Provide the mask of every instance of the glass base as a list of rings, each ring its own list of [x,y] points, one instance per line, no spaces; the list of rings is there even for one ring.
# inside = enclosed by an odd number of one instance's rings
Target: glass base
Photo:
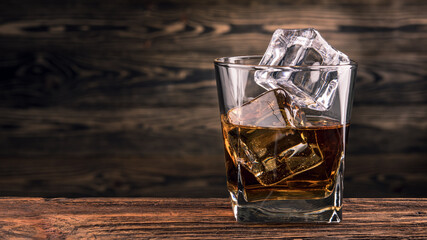
[[[271,223],[298,222],[309,222],[332,223],[339,223],[342,218],[342,212],[341,207],[329,206],[328,201],[331,196],[325,199],[309,200],[281,200],[262,202],[248,203],[244,205],[238,204],[233,201],[232,204],[233,210],[235,217],[238,222]]]
[[[325,198],[319,199],[289,200],[271,200],[252,202],[246,202],[244,198],[243,192],[239,191],[237,194],[231,193],[232,205],[235,218],[238,222],[257,223],[301,223],[305,222],[330,223],[339,223],[342,219],[342,177],[339,173],[334,190],[331,195]]]

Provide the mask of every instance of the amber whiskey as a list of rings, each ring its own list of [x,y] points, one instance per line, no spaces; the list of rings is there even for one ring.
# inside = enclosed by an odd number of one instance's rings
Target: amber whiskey
[[[290,123],[283,116],[289,112],[283,112],[288,106],[279,106],[286,100],[278,98],[277,90],[275,95],[265,95],[260,98],[263,102],[258,99],[238,109],[231,109],[227,114],[223,114],[221,118],[225,147],[227,178],[227,183],[229,191],[237,195],[238,190],[242,192],[246,201],[251,202],[267,200],[310,199],[325,198],[331,194],[335,185],[336,175],[343,157],[345,144],[343,136],[348,127],[336,121],[326,117],[305,117],[305,126],[296,126]],[[264,108],[269,108],[266,113]]]

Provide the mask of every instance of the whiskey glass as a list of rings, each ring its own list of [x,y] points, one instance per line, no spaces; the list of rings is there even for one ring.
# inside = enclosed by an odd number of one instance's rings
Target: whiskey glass
[[[220,110],[220,116],[224,143],[227,186],[231,199],[234,216],[238,222],[319,222],[336,223],[342,221],[342,206],[344,163],[353,95],[353,90],[357,66],[353,60],[350,64],[333,66],[257,66],[263,56],[218,57],[214,62]],[[293,76],[294,81],[306,81],[323,75],[328,80],[324,83],[306,83],[307,88],[312,94],[324,94],[314,101],[330,101],[329,107],[321,110],[311,108],[309,103],[302,105],[294,99],[301,99],[301,96],[294,96],[295,92],[285,88],[266,89],[256,82],[256,74],[261,71],[277,76]],[[314,100],[308,97],[303,103]]]

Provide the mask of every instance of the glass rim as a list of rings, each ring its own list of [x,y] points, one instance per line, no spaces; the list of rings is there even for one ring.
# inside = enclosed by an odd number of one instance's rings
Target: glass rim
[[[357,62],[350,59],[350,64],[334,65],[328,65],[306,66],[299,66],[295,65],[295,66],[290,65],[286,66],[270,65],[256,65],[252,64],[234,63],[229,60],[242,60],[247,59],[262,58],[262,55],[248,55],[244,56],[221,57],[214,59],[214,64],[221,66],[239,68],[243,68],[259,70],[287,70],[291,69],[310,70],[324,69],[335,68],[349,67],[353,68],[357,68]]]

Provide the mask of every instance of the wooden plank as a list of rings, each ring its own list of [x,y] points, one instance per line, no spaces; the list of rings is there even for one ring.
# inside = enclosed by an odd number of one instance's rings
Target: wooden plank
[[[232,213],[229,200],[222,198],[198,199],[174,199],[144,198],[140,199],[118,198],[55,199],[29,198],[1,198],[0,203],[0,238],[48,238],[121,239],[125,238],[176,239],[201,239],[236,238],[243,239],[310,238],[365,239],[400,238],[421,239],[427,237],[427,216],[425,210],[427,206],[427,199],[366,199],[360,198],[344,199],[343,222],[339,224],[241,224],[235,222]]]
[[[224,155],[174,156],[157,156],[126,157],[116,158],[109,156],[75,157],[29,156],[25,158],[1,159],[0,164],[0,196],[37,196],[60,197],[104,196],[119,196],[170,197],[174,196],[185,197],[224,197],[228,195],[226,189],[224,159]],[[422,197],[427,191],[427,181],[425,160],[427,155],[414,153],[410,154],[395,154],[347,155],[344,182],[345,189],[344,197],[391,197],[395,196],[416,197]]]
[[[100,55],[96,58],[85,56],[79,56],[75,54],[65,57],[57,53],[23,53],[15,52],[12,58],[0,61],[1,69],[5,78],[0,84],[0,107],[7,108],[13,108],[62,107],[84,109],[117,109],[141,107],[162,107],[217,106],[218,102],[213,69],[213,59],[222,55],[200,55],[195,56],[187,55],[187,59],[181,58],[171,63],[142,63],[145,54],[139,54],[137,59],[129,60],[136,54],[112,58]],[[427,88],[425,80],[427,73],[423,66],[427,59],[401,56],[394,59],[387,56],[363,59],[360,61],[355,90],[354,105],[403,105],[426,104],[426,99],[423,89]],[[199,59],[208,61],[209,69],[201,69],[189,62]],[[171,60],[173,55],[156,57]],[[188,66],[175,65],[184,63]],[[155,55],[149,59],[156,59]]]
[[[5,114],[0,116],[0,124],[3,133],[0,137],[0,156],[36,156],[48,153],[58,157],[66,155],[76,156],[111,155],[133,156],[148,155],[179,155],[183,156],[196,155],[222,154],[223,148],[219,118],[219,111],[216,107],[174,108],[138,108],[118,110],[84,110],[60,108],[6,109],[0,109]],[[426,145],[425,139],[427,128],[426,122],[427,112],[418,106],[355,106],[353,112],[353,118],[350,132],[348,154],[424,152]],[[166,153],[163,149],[170,149]]]

